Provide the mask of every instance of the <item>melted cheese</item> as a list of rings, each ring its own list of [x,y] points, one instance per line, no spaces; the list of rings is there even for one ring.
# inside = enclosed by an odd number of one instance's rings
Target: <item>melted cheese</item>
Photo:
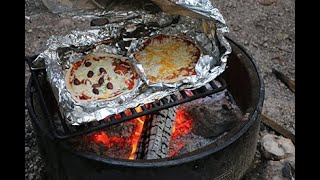
[[[140,51],[135,54],[135,58],[142,64],[145,70],[147,77],[152,81],[163,81],[168,80],[182,76],[186,76],[194,74],[195,63],[199,58],[194,54],[199,54],[199,50],[194,44],[186,42],[186,40],[175,37],[165,36],[161,39],[153,38],[150,43],[144,49]],[[192,72],[186,74],[186,70],[183,74],[182,72],[184,68],[188,68],[192,66]]]
[[[109,99],[107,98],[112,98],[119,94],[125,93],[130,91],[126,82],[133,78],[134,74],[133,70],[129,71],[129,73],[124,74],[122,73],[118,74],[114,72],[115,66],[111,65],[114,61],[114,58],[104,55],[100,55],[94,54],[96,55],[89,55],[85,57],[81,65],[77,68],[70,68],[70,72],[73,71],[73,74],[68,78],[69,84],[69,89],[73,94],[73,95],[77,100],[81,100],[80,97],[84,95],[90,97],[87,101]],[[93,93],[93,89],[92,84],[98,84],[100,78],[105,79],[101,86],[95,88],[100,92],[98,94]],[[76,77],[82,83],[76,86],[73,81]],[[107,89],[107,82],[111,82],[113,86],[113,89]],[[89,78],[87,75],[89,71],[93,71],[93,76]],[[99,70],[100,68],[104,68],[107,73],[100,73]],[[85,62],[89,62],[92,64],[88,67],[85,67]],[[97,61],[93,59],[99,57],[100,57],[101,58]],[[137,84],[136,79],[133,84],[135,85]],[[122,59],[122,61],[126,61],[126,59]]]

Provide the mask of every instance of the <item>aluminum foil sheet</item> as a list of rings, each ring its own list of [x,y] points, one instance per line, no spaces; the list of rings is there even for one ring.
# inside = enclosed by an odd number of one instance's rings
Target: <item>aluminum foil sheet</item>
[[[206,16],[206,19],[193,19],[189,17],[172,15],[163,12],[151,13],[143,10],[135,11],[113,11],[76,15],[75,17],[95,18],[100,17],[107,18],[110,22],[103,26],[95,26],[85,31],[74,31],[64,36],[52,36],[47,42],[48,48],[42,53],[38,57],[34,62],[44,60],[48,78],[62,113],[71,125],[79,125],[83,123],[94,121],[101,120],[108,116],[122,112],[126,109],[149,103],[183,89],[193,89],[201,86],[214,79],[225,70],[227,58],[227,55],[231,53],[231,47],[223,36],[228,30],[222,17],[218,10],[212,6],[209,0],[198,0],[194,1],[188,0],[173,1],[193,11]],[[130,93],[121,95],[114,99],[109,101],[83,102],[78,102],[73,99],[65,84],[65,77],[66,69],[70,67],[70,64],[78,60],[88,54],[96,52],[113,54],[128,57],[136,68],[142,68],[131,58],[133,52],[135,52],[143,40],[157,34],[178,35],[183,35],[192,39],[201,49],[202,53],[196,67],[196,76],[187,77],[179,82],[170,84],[153,84],[151,87],[144,78],[143,74],[139,74],[141,78],[136,88]]]

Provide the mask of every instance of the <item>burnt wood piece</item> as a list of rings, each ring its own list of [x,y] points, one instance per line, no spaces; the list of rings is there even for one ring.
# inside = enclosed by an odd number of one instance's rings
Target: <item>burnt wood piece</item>
[[[176,116],[177,106],[174,106],[174,107],[166,109],[160,111],[156,114],[153,117],[151,124],[150,134],[149,139],[149,143],[148,143],[146,148],[145,149],[145,159],[156,159],[168,157],[168,152],[171,134],[174,123],[175,118]],[[170,96],[165,98],[169,103],[171,100]]]
[[[236,125],[239,121],[241,115],[237,115],[237,112],[240,112],[240,110],[236,110],[235,105],[232,105],[231,101],[225,96],[226,90],[221,92],[214,95],[216,96],[212,96],[212,101],[209,103],[195,103],[198,101],[190,102],[194,104],[188,109],[189,113],[193,120],[192,123],[192,128],[193,126],[192,132],[200,136],[208,138],[211,137],[217,137],[223,133],[228,131]]]
[[[281,72],[275,69],[272,69],[272,71],[281,82],[285,84],[291,91],[295,93],[295,81],[292,80]]]
[[[269,117],[263,114],[261,116],[261,122],[266,125],[272,129],[276,132],[287,138],[289,138],[294,144],[295,142],[295,134],[294,136],[291,132],[284,128],[276,122],[276,121]]]

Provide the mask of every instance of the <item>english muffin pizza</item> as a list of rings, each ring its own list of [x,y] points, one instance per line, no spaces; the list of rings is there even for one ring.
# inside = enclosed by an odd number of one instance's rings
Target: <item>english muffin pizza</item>
[[[176,36],[162,35],[158,35],[148,39],[144,41],[143,47],[138,51],[133,54],[134,58],[138,62],[143,66],[145,73],[146,77],[150,83],[157,83],[161,82],[168,83],[173,83],[183,79],[188,76],[195,75],[195,66],[198,61],[200,57],[200,50],[195,43],[188,39]]]
[[[123,57],[107,54],[90,54],[79,60],[73,63],[69,69],[67,70],[65,78],[66,86],[69,91],[74,99],[79,102],[97,101],[104,100],[111,100],[117,97],[122,94],[128,93],[134,90],[138,83],[138,75],[134,70],[129,63],[128,59]]]

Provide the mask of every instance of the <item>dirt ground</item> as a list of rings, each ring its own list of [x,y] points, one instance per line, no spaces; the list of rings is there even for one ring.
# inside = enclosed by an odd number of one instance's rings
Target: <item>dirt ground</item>
[[[275,76],[272,72],[272,68],[279,70],[293,80],[295,79],[295,0],[212,0],[221,12],[225,19],[231,31],[226,35],[244,47],[253,57],[262,74],[265,84],[265,100],[263,109],[263,113],[272,118],[289,131],[295,134],[295,94],[291,91],[280,81]],[[74,18],[50,13],[44,6],[40,0],[25,0],[25,56],[37,54],[44,50],[46,41],[50,35],[64,34],[74,29],[84,29],[90,26],[90,22],[85,19],[74,19]],[[43,166],[39,155],[34,137],[34,133],[32,128],[28,114],[26,112],[25,145],[26,159],[25,163],[26,179],[38,179],[41,170]],[[26,85],[30,75],[26,67],[25,75]]]
[[[288,89],[282,82],[278,80],[272,72],[272,68],[279,70],[293,80],[295,79],[295,1],[291,0],[231,0],[227,1],[223,0],[213,0],[223,15],[230,29],[229,37],[243,45],[246,50],[253,56],[262,74],[265,84],[265,99],[263,113],[277,121],[281,125],[290,131],[295,135],[295,94]],[[269,5],[264,5],[268,2],[273,3]]]

